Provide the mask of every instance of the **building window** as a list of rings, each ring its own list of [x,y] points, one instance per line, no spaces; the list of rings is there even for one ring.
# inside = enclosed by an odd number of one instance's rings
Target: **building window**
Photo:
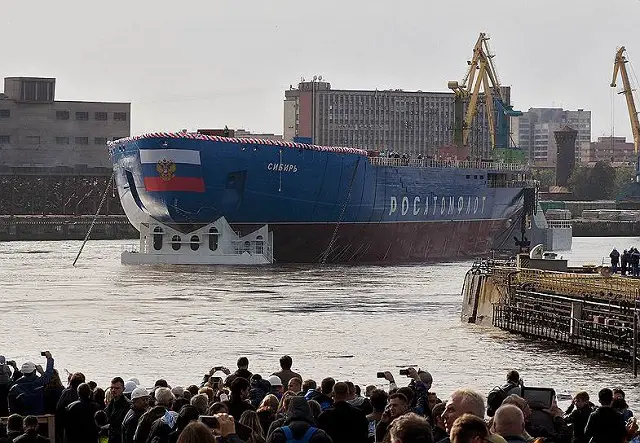
[[[198,236],[197,235],[193,235],[190,239],[190,246],[193,251],[197,251],[199,248],[200,244],[200,240]]]
[[[10,118],[10,110],[8,109],[0,109],[0,118]]]
[[[69,111],[56,111],[56,119],[59,120],[69,120],[70,116],[69,118],[70,115]]]
[[[0,144],[9,144],[10,142],[10,136],[8,135],[0,135]]]
[[[61,145],[68,145],[69,143],[69,137],[56,137],[56,144]]]
[[[75,137],[75,144],[78,145],[87,145],[88,143],[88,137]]]
[[[172,246],[172,249],[176,251],[180,250],[181,246],[181,240],[180,236],[176,235],[175,234],[172,238],[171,242]]]
[[[125,112],[114,112],[114,121],[127,121],[127,113]]]
[[[95,112],[94,116],[95,120],[104,121],[106,121],[108,118],[108,113],[106,112]]]
[[[26,143],[29,144],[33,145],[40,144],[40,136],[26,136]]]
[[[163,229],[159,227],[155,227],[153,233],[154,231],[153,238],[153,246],[155,250],[160,250],[162,249]]]
[[[87,121],[89,118],[89,113],[87,112],[76,112],[75,115],[76,120],[85,121]]]
[[[95,137],[94,140],[94,144],[99,145],[106,145],[107,141],[107,138],[105,137]]]

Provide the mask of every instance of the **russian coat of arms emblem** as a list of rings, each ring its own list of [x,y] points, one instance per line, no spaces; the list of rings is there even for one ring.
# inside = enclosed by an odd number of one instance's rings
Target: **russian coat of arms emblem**
[[[157,162],[156,168],[162,180],[167,181],[171,180],[175,175],[176,168],[176,164],[172,161],[168,159],[164,158]]]

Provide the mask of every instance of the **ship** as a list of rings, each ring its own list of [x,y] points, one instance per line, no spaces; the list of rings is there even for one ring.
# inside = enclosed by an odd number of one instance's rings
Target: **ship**
[[[150,222],[163,224],[175,231],[187,234],[223,218],[240,236],[268,226],[272,242],[273,260],[278,263],[409,263],[477,257],[487,254],[499,243],[510,242],[525,209],[525,195],[533,186],[523,165],[501,162],[385,156],[376,151],[269,140],[229,137],[184,131],[165,133],[150,133],[109,142],[109,148],[118,192],[125,214],[137,229]]]

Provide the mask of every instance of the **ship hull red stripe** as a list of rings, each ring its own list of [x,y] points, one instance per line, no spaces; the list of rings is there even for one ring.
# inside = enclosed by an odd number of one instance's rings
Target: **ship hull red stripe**
[[[172,191],[183,192],[205,192],[204,180],[200,177],[174,177],[170,180],[166,181],[159,177],[144,177],[144,184],[147,191],[152,192]]]

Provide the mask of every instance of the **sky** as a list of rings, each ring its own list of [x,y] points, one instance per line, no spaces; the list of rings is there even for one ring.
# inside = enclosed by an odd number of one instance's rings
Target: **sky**
[[[613,133],[632,139],[625,99],[610,88],[615,50],[624,44],[640,75],[640,44],[637,21],[640,16],[640,0],[456,0],[397,0],[393,1],[329,0],[207,0],[125,0],[94,1],[80,0],[34,0],[3,2],[0,15],[1,75],[57,77],[56,96],[58,100],[119,101],[132,102],[131,133],[219,127],[242,128],[261,133],[282,133],[284,89],[319,74],[336,89],[390,89],[446,91],[448,80],[462,80],[480,31],[488,33],[501,83],[512,87],[512,101],[516,109],[525,110],[532,106],[592,110],[592,139]]]

